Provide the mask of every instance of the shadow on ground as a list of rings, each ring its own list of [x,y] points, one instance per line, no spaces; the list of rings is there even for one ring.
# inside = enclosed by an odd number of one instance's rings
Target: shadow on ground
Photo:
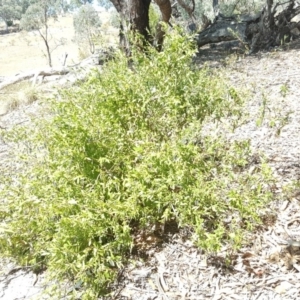
[[[223,62],[231,56],[235,55],[238,57],[251,56],[249,55],[259,57],[263,53],[270,53],[280,51],[286,51],[300,49],[300,37],[298,39],[280,46],[272,48],[268,51],[262,51],[255,54],[248,54],[249,50],[248,46],[237,40],[233,41],[229,41],[206,45],[200,48],[197,54],[196,61],[202,64],[208,64],[212,67],[218,67],[223,64]]]

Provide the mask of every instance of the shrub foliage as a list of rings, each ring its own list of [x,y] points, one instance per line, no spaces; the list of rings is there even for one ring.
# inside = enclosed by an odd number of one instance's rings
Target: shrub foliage
[[[259,223],[260,211],[271,197],[266,184],[267,169],[262,164],[256,173],[249,172],[248,167],[250,152],[248,141],[229,143],[222,139],[201,135],[202,124],[209,117],[218,121],[230,114],[240,114],[241,100],[235,90],[224,83],[221,78],[210,74],[206,69],[196,70],[191,63],[195,52],[192,43],[180,34],[174,32],[166,38],[164,51],[160,53],[150,49],[145,53],[133,51],[130,64],[121,53],[100,72],[94,72],[87,81],[70,90],[61,92],[61,100],[51,100],[53,118],[38,122],[37,129],[24,128],[9,133],[5,138],[27,144],[27,155],[23,150],[22,157],[24,168],[13,176],[4,174],[5,185],[0,194],[4,202],[0,210],[1,224],[0,246],[3,253],[17,258],[19,262],[39,268],[47,267],[58,278],[67,278],[81,283],[85,299],[94,299],[101,294],[106,293],[106,289],[134,245],[133,234],[139,230],[150,230],[154,224],[163,224],[168,221],[176,221],[180,227],[190,227],[196,245],[210,251],[216,251],[224,244],[231,245],[231,249],[240,246],[244,232]]]

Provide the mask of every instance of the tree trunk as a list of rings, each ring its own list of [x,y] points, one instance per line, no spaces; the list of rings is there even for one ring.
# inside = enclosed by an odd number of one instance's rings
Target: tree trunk
[[[253,33],[249,28],[246,32],[246,35],[248,35],[248,39],[251,38],[251,51],[255,52],[261,49],[268,49],[271,47],[284,43],[289,42],[292,36],[292,30],[295,26],[291,23],[291,19],[295,16],[300,13],[300,7],[295,4],[295,0],[290,0],[285,3],[285,7],[279,3],[274,4],[274,0],[267,0],[267,4],[262,11],[261,16]],[[284,10],[278,12],[277,8],[282,6]]]
[[[161,21],[157,26],[156,31],[156,35],[155,40],[156,46],[159,51],[161,51],[162,47],[163,41],[165,34],[164,29],[163,31],[163,26],[161,22],[168,24],[171,17],[172,11],[172,9],[171,4],[169,0],[155,0],[155,3],[159,6],[161,13]]]
[[[195,18],[193,14],[195,9],[195,0],[191,0],[192,5],[191,7],[184,2],[184,0],[177,0],[179,4],[187,13],[194,23],[195,23]]]
[[[130,50],[129,35],[128,37],[129,31],[136,32],[142,36],[144,40],[150,42],[151,40],[150,32],[149,28],[149,9],[151,0],[110,0],[116,9],[120,16],[121,21],[120,28],[120,44],[123,49],[129,54]]]
[[[155,42],[158,49],[161,49],[164,35],[165,35],[161,24],[158,24],[157,29],[157,33],[154,41],[150,33],[149,18],[149,11],[151,0],[110,0],[115,7],[117,11],[120,15],[121,22],[120,27],[120,44],[123,49],[128,53],[130,53],[130,48],[128,36],[128,32],[131,31],[139,34],[143,37],[145,42],[151,44]],[[153,0],[159,6],[162,16],[161,21],[168,24],[171,17],[172,10],[170,0]]]
[[[150,41],[150,36],[149,17],[149,9],[151,1],[152,0],[142,0],[144,1],[136,0],[130,0],[129,12],[131,28],[130,29],[138,32],[146,41]]]
[[[213,8],[214,14],[216,17],[219,13],[219,5],[218,0],[213,0]]]

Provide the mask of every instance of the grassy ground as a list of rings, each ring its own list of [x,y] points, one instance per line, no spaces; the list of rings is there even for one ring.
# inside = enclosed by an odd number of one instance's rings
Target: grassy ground
[[[29,32],[21,31],[0,35],[0,77],[7,77],[30,71],[44,69],[48,67],[48,63],[45,50],[45,44],[37,31]],[[60,44],[52,53],[53,67],[60,67],[62,63],[65,54],[68,54],[66,65],[72,65],[77,63],[90,54],[88,46],[82,45],[79,46],[75,41],[72,15],[67,15],[64,17],[60,16],[56,22],[50,22],[49,28],[50,36],[49,40],[51,49],[53,49]],[[23,82],[6,87],[0,90],[0,116],[19,105],[29,103],[37,99],[39,92],[39,86],[32,87],[30,82]],[[114,46],[117,41],[118,29],[111,26],[111,21],[110,14],[102,11],[100,16],[102,23],[101,32],[101,36],[95,49],[105,46]],[[5,29],[4,23],[0,23],[0,30]]]
[[[20,32],[7,34],[1,36],[0,41],[0,76],[11,76],[19,73],[36,69],[42,69],[48,66],[45,54],[45,46],[42,39],[37,32],[26,32],[22,31]],[[73,19],[71,15],[66,15],[68,16],[58,18],[58,21],[50,23],[50,33],[51,37],[50,44],[52,49],[64,38],[64,45],[60,46],[52,52],[54,67],[61,66],[61,61],[64,54],[68,53],[67,65],[71,65],[78,62],[82,59],[82,51],[74,41],[74,36]],[[102,27],[104,36],[101,42],[111,45],[116,42],[117,29],[111,27],[109,23],[109,13],[101,12]],[[4,28],[4,24],[0,24],[0,29]]]

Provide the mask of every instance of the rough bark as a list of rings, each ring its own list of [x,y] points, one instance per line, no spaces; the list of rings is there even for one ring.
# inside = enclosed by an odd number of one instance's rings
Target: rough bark
[[[294,26],[291,22],[292,18],[300,13],[300,7],[296,7],[294,0],[287,1],[286,4],[287,4],[281,12],[277,12],[281,5],[278,3],[274,4],[273,0],[268,0],[266,5],[263,10],[260,17],[254,30],[251,30],[251,27],[247,28],[246,35],[247,38],[250,42],[252,52],[255,52],[261,49],[267,49],[285,42],[289,42],[293,35],[292,30]]]
[[[267,4],[258,15],[246,15],[240,16],[234,15],[229,17],[223,16],[220,12],[216,17],[213,23],[204,30],[199,33],[196,40],[199,47],[211,43],[217,43],[223,41],[237,40],[238,39],[249,45],[250,53],[255,52],[279,45],[283,42],[288,42],[293,36],[295,39],[295,29],[300,29],[300,24],[298,23],[291,22],[292,18],[300,13],[300,6],[295,5],[295,0],[290,0],[282,4],[276,3],[275,5],[273,0],[267,0]]]
[[[193,14],[195,9],[195,0],[191,0],[192,5],[191,6],[191,7],[187,4],[183,1],[185,0],[177,0],[179,4],[187,13],[192,20],[194,22],[195,22],[195,18]]]
[[[163,23],[168,24],[171,17],[172,11],[172,9],[171,4],[169,0],[155,0],[155,3],[159,6],[161,13],[161,22],[157,25],[156,32],[155,40],[156,46],[159,51],[161,51],[164,37],[165,35],[165,33],[163,29]]]
[[[219,13],[219,5],[218,0],[213,0],[213,8],[214,14],[216,17]]]
[[[128,31],[137,32],[143,37],[146,42],[151,43],[155,43],[158,49],[161,49],[165,32],[161,23],[157,25],[157,33],[154,40],[150,34],[149,21],[149,9],[151,0],[110,0],[120,15],[121,22],[120,27],[120,45],[128,52],[130,52],[130,44],[128,38]],[[161,21],[168,24],[171,17],[172,9],[170,0],[153,0],[159,6],[161,13]]]
[[[151,0],[110,0],[116,9],[120,16],[121,23],[120,26],[120,45],[129,55],[130,49],[130,44],[128,35],[129,31],[136,32],[142,36],[147,42],[151,42],[152,38],[150,34],[149,25],[149,9]]]

